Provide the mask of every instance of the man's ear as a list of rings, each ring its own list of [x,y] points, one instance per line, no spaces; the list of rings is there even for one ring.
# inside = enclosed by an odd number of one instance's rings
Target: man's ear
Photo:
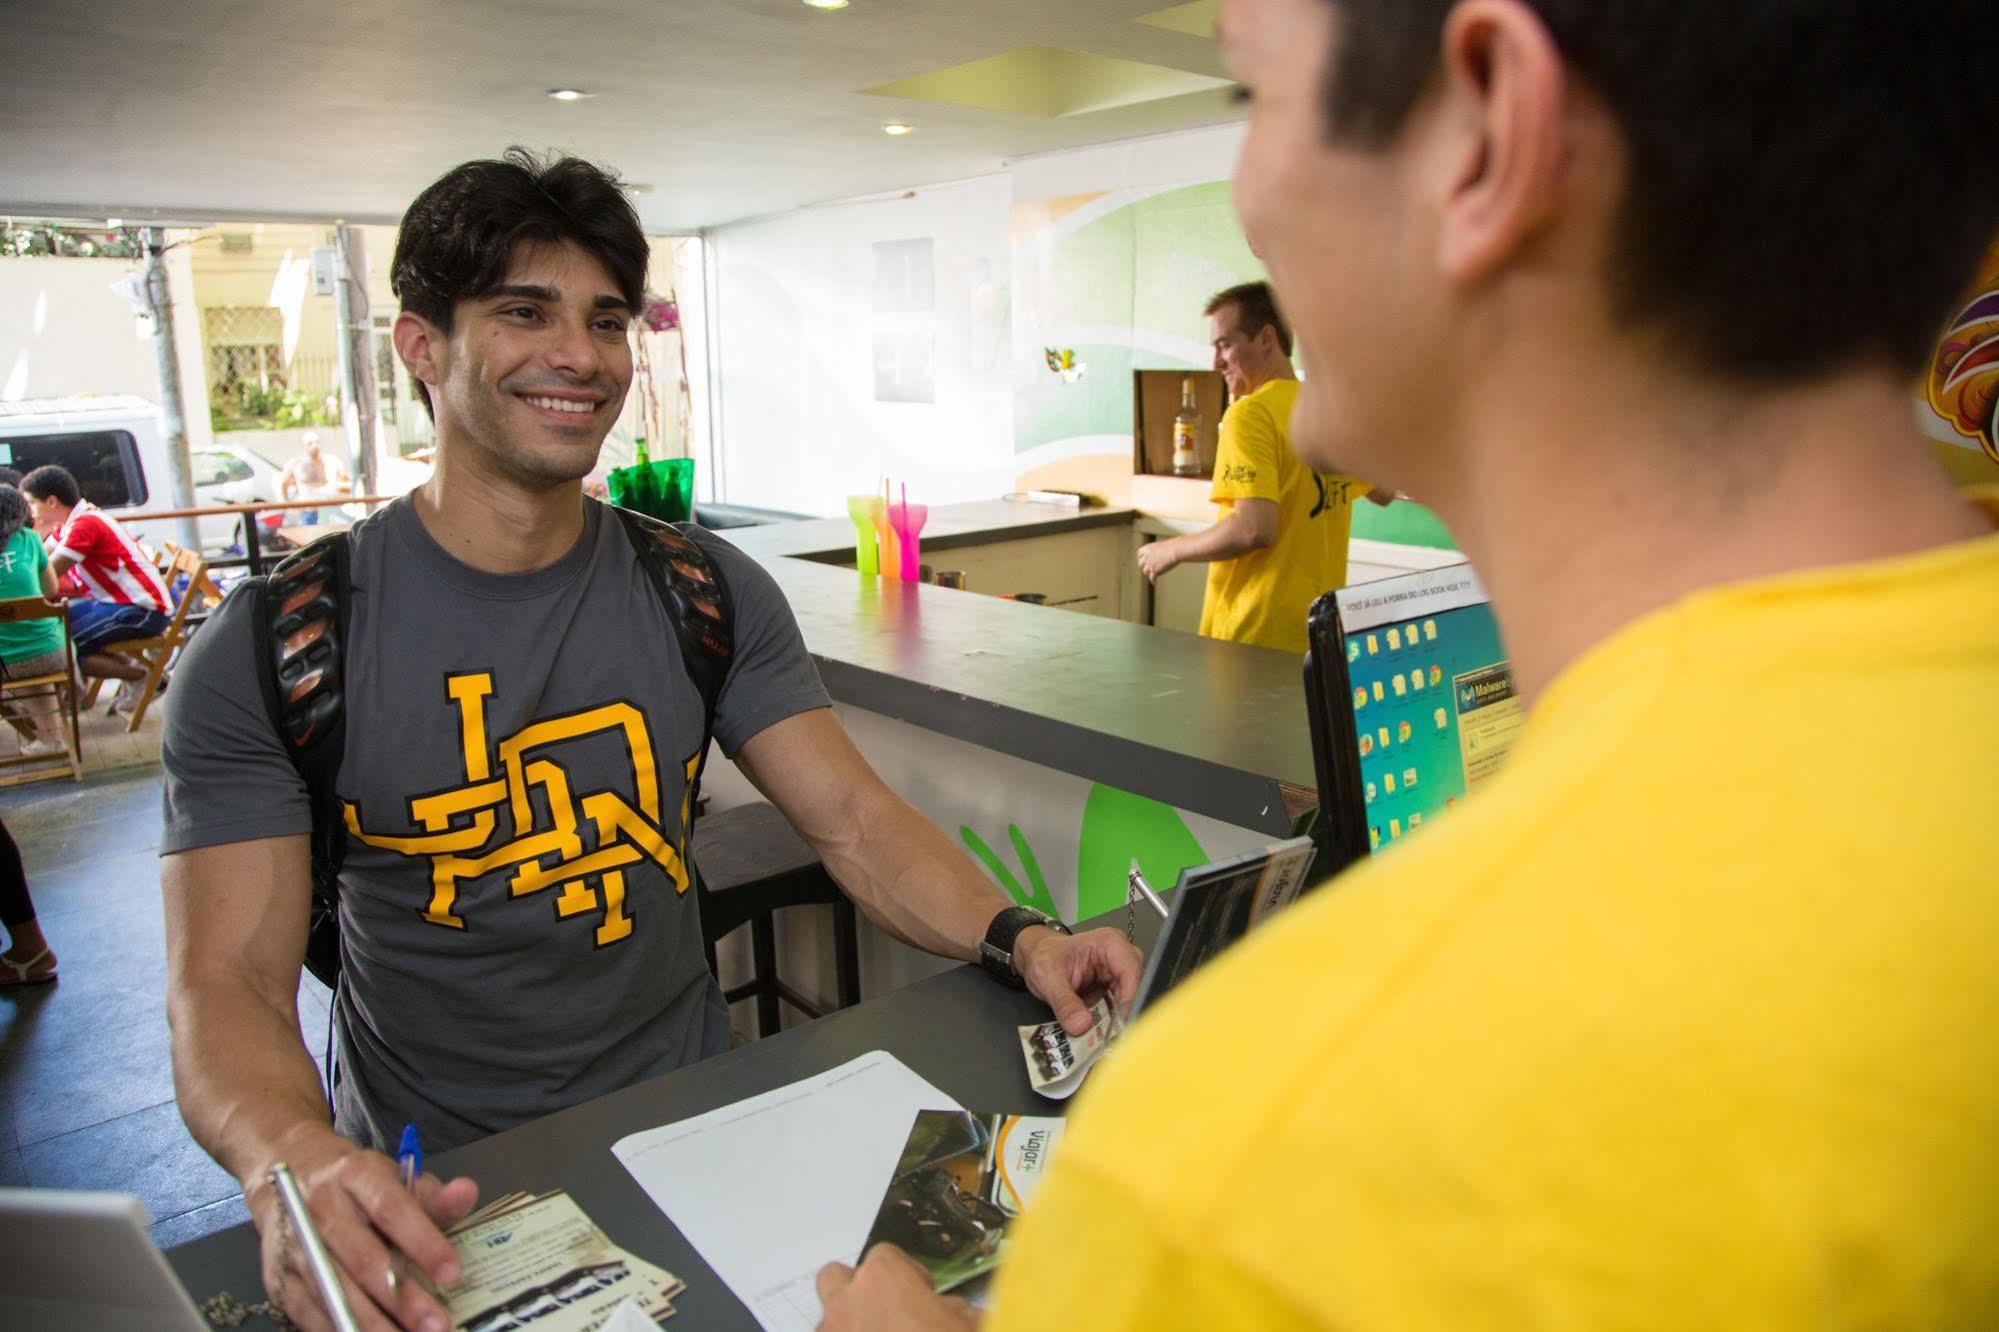
[[[405,310],[399,313],[391,329],[392,341],[398,356],[413,378],[426,385],[434,402],[444,376],[448,351],[448,335],[421,316]]]
[[[1438,260],[1446,275],[1461,281],[1476,280],[1504,264],[1551,214],[1558,199],[1564,166],[1563,119],[1567,77],[1560,49],[1537,13],[1521,0],[1463,0],[1447,19],[1441,49],[1445,112],[1437,131],[1447,136],[1450,172],[1438,234]]]

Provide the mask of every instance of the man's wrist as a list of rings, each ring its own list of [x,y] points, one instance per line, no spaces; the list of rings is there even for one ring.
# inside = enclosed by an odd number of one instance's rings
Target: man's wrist
[[[347,1142],[325,1120],[305,1118],[261,1135],[255,1147],[244,1153],[240,1161],[231,1163],[246,1195],[266,1184],[271,1168],[280,1162],[300,1166],[311,1154],[325,1149],[326,1139],[331,1138],[343,1144]]]
[[[1015,969],[1024,977],[1028,969],[1028,961],[1044,944],[1058,936],[1057,932],[1044,924],[1033,924],[1022,930],[1016,938],[1012,952],[1012,958]]]
[[[1031,956],[1037,946],[1031,936],[1036,929],[1054,933],[1067,933],[1067,928],[1056,919],[1032,908],[1015,905],[1001,910],[989,924],[978,951],[979,964],[996,980],[1013,988],[1025,988],[1024,957]]]

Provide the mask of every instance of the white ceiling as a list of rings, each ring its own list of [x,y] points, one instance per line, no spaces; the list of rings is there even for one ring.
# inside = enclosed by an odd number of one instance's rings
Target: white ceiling
[[[0,22],[0,210],[26,215],[394,221],[414,194],[451,164],[518,144],[574,150],[653,188],[634,197],[649,232],[679,232],[822,201],[990,173],[1015,156],[1239,119],[1223,91],[1211,91],[1057,120],[869,96],[856,91],[1037,43],[1221,76],[1213,41],[1136,21],[1171,0],[854,0],[846,11],[820,13],[795,0],[163,0],[5,0]],[[591,90],[593,99],[561,105],[544,94],[561,85]],[[881,125],[901,118],[918,128],[900,139],[883,135]]]

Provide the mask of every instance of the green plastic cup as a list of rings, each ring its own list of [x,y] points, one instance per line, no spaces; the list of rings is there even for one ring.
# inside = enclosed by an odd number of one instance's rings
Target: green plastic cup
[[[614,505],[666,522],[685,522],[692,518],[692,488],[694,461],[690,458],[676,458],[637,464],[609,472],[606,478],[609,496]]]

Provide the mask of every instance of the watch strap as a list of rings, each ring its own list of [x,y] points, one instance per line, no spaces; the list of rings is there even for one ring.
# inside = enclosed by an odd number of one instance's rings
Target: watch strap
[[[1025,982],[1013,960],[1014,944],[1025,929],[1040,924],[1062,934],[1072,934],[1070,928],[1056,918],[1029,907],[1013,906],[998,913],[989,926],[979,950],[980,964],[987,973],[1002,984],[1018,989],[1025,988]]]

